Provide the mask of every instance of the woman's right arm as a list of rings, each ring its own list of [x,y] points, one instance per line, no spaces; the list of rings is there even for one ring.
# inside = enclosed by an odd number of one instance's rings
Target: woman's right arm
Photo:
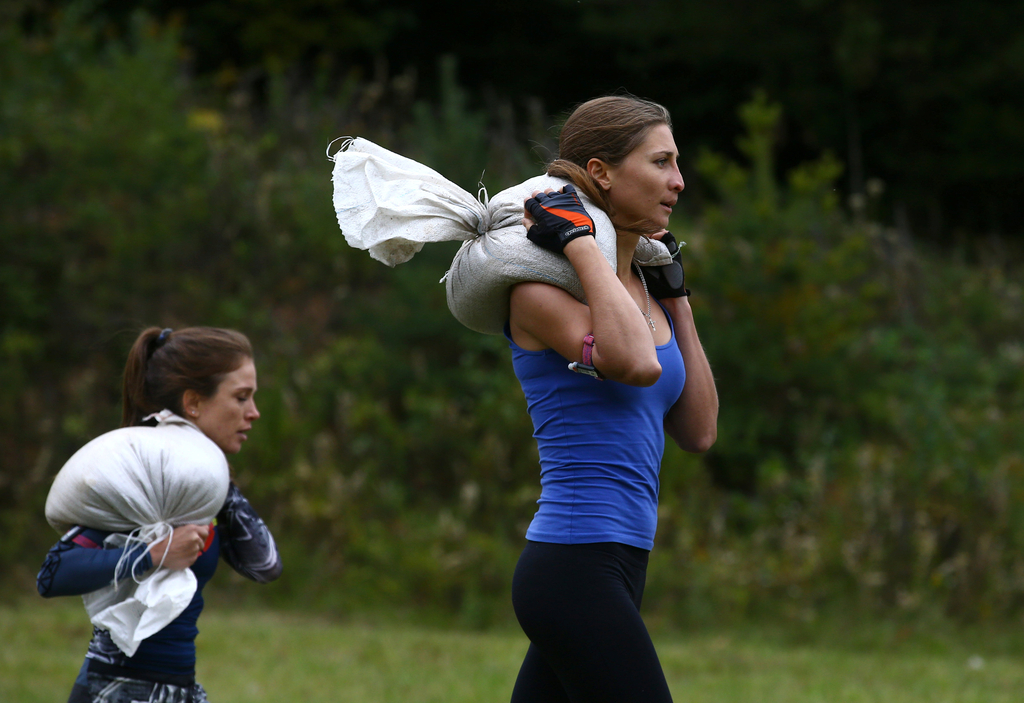
[[[653,339],[635,302],[614,272],[592,236],[580,236],[566,243],[561,251],[574,267],[583,287],[588,304],[582,304],[565,291],[553,285],[536,282],[520,283],[512,289],[510,304],[510,326],[514,342],[528,350],[553,349],[570,361],[582,361],[583,339],[588,334],[593,334],[595,340],[592,362],[604,377],[634,386],[649,386],[656,382],[661,372]],[[523,221],[529,229],[533,221],[528,212]]]
[[[645,321],[632,298],[615,275],[593,238],[586,237],[571,241],[564,250],[576,270],[584,289],[589,305],[581,304],[567,292],[553,285],[535,282],[521,283],[513,288],[510,301],[510,326],[513,338],[520,347],[532,350],[551,348],[570,361],[582,361],[583,339],[588,334],[594,334],[594,345],[592,363],[605,378],[636,386],[649,386],[656,382],[661,372],[654,343]]]
[[[37,590],[44,597],[86,594],[107,586],[114,580],[116,567],[124,552],[125,548],[103,549],[103,539],[110,533],[76,528],[64,536],[50,549],[37,577]],[[187,568],[193,564],[198,557],[209,531],[209,526],[186,525],[174,528],[173,538],[148,545],[142,544],[131,547],[132,554],[125,562],[117,579],[127,578],[133,565],[136,577],[140,577],[163,559],[163,567],[172,570]]]
[[[50,549],[37,576],[37,591],[44,597],[49,597],[86,594],[104,587],[114,580],[116,566],[125,549],[102,549],[102,541],[106,534],[90,530],[82,531],[77,528],[67,534]],[[136,567],[136,574],[142,574],[153,566],[149,554],[145,553],[147,545],[134,546],[132,556],[126,561],[129,568],[141,554],[142,559]],[[125,578],[129,575],[126,569],[118,578]],[[77,544],[73,539],[81,536]],[[82,546],[90,543],[95,546]]]

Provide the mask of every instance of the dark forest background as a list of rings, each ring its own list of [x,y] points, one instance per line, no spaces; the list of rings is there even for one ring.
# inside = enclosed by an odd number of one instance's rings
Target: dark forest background
[[[372,0],[73,2],[15,0],[0,7],[0,526],[0,584],[25,593],[53,535],[41,515],[49,482],[73,451],[119,421],[119,375],[127,348],[142,326],[205,324],[236,327],[251,335],[258,351],[262,418],[232,470],[282,541],[288,575],[258,596],[280,605],[348,613],[387,609],[433,615],[474,627],[507,620],[510,575],[539,490],[530,425],[503,340],[462,329],[447,312],[440,284],[454,248],[435,244],[393,270],[346,246],[333,216],[327,144],[337,136],[358,135],[428,164],[469,190],[481,179],[492,193],[539,172],[556,151],[558,122],[578,101],[625,90],[670,107],[687,187],[673,229],[681,240],[697,320],[722,396],[719,443],[705,456],[665,452],[660,525],[644,607],[670,624],[766,616],[804,622],[832,612],[993,622],[1020,614],[1024,603],[1024,291],[1021,287],[1024,153],[1024,4],[1004,2],[881,3],[864,0],[791,0],[773,3],[551,1],[540,6]]]

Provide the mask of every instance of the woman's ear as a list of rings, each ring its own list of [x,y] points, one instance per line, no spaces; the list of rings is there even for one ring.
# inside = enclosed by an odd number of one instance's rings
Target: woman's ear
[[[187,418],[193,420],[198,416],[200,409],[202,398],[198,393],[193,390],[189,389],[184,392],[182,400],[182,408]]]
[[[593,158],[588,161],[586,170],[589,174],[598,184],[605,191],[609,190],[611,186],[611,174],[610,169],[606,163],[597,158]]]

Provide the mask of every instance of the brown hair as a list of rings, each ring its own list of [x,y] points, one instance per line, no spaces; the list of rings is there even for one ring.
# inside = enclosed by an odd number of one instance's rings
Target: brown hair
[[[577,106],[563,124],[559,139],[559,157],[548,165],[547,174],[569,180],[598,207],[610,214],[611,208],[607,193],[587,171],[589,159],[596,158],[612,166],[618,165],[643,142],[652,128],[663,124],[672,129],[671,118],[667,109],[656,103],[627,95],[616,95],[592,99]]]
[[[130,350],[124,371],[122,427],[141,424],[142,418],[166,408],[183,416],[182,400],[186,390],[193,390],[204,398],[213,396],[225,375],[239,368],[245,360],[253,358],[252,346],[246,336],[234,330],[206,327],[191,327],[174,331],[151,326],[140,334]]]

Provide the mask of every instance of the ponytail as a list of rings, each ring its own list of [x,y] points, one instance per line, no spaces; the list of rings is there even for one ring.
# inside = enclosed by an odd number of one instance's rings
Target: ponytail
[[[145,383],[146,371],[153,344],[163,331],[157,327],[149,327],[142,332],[136,340],[129,352],[124,371],[122,389],[123,406],[121,427],[125,427],[138,424],[142,417],[158,410],[151,410],[152,405],[146,402]]]

